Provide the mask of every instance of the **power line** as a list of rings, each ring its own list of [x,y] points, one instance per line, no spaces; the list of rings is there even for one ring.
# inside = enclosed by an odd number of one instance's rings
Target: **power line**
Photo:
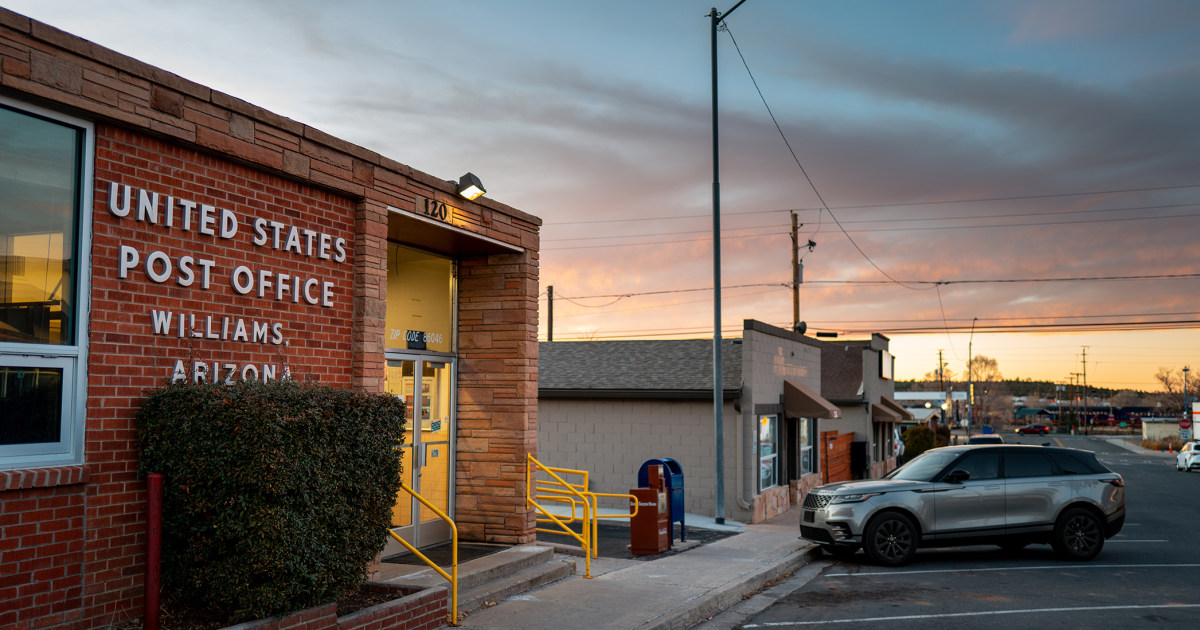
[[[796,154],[773,113],[733,35],[731,29],[725,28],[737,52],[768,114],[785,144],[794,161],[812,190],[820,202],[822,208],[827,212],[838,228],[865,260],[881,274],[899,286],[914,290],[926,290],[930,287],[917,288],[909,286],[893,277],[870,257],[845,229],[832,211],[817,188]]]
[[[976,328],[976,332],[985,333],[1026,332],[1045,332],[1059,330],[1069,330],[1077,332],[1164,330],[1172,330],[1200,328],[1200,319],[1188,320],[1163,320],[1144,322],[1114,322],[1027,324],[994,325]],[[855,330],[839,330],[851,334],[886,333],[899,334],[923,334],[944,333],[947,329],[943,327],[929,327],[895,328],[880,327],[871,329]],[[951,330],[965,331],[969,328],[964,325]]]
[[[1173,274],[1114,276],[1006,279],[971,279],[934,281],[922,280],[909,280],[909,284],[939,285],[944,286],[958,284],[1028,283],[1099,281],[1148,280],[1195,278],[1200,277],[1200,273],[1192,274]],[[675,289],[645,292],[633,292],[584,296],[559,296],[565,299],[581,300],[586,299],[621,298],[711,291],[712,287],[699,287],[701,288]],[[806,280],[803,284],[852,285],[869,285],[892,284],[884,281],[826,280]],[[721,289],[731,289],[757,287],[776,287],[791,288],[791,282],[771,282],[724,286]]]
[[[1044,318],[1063,319],[1091,319],[1117,317],[1181,316],[1186,315],[1195,315],[1199,313],[1192,311],[1178,312],[1128,313],[1119,313],[1088,315],[1062,315],[1048,316]],[[842,320],[841,324],[910,323],[934,322],[939,320],[921,319],[889,319],[887,320]],[[1038,319],[1038,317],[1024,316],[1026,317],[993,317],[979,318],[980,321],[1019,321],[1033,319]],[[955,321],[970,322],[970,319],[962,318],[963,319],[940,320],[948,326],[948,321]],[[1075,348],[1071,346],[1061,346],[1061,348]],[[1037,346],[1040,351],[1046,346]]]
[[[1057,193],[981,198],[968,198],[949,200],[913,202],[893,202],[874,204],[831,206],[832,210],[874,209],[879,208],[906,208],[928,206],[1058,198],[1077,196],[1088,196],[1200,188],[1200,184],[1181,185],[1110,190]],[[681,220],[699,218],[711,218],[706,213],[692,215],[640,217],[561,222],[545,222],[542,227],[566,225],[578,225],[608,223],[627,223],[645,221]],[[728,216],[798,212],[820,212],[826,208],[787,208],[723,213]],[[1063,213],[1110,211],[1108,210],[1081,210],[1079,211],[1063,211]],[[990,218],[1009,216],[1021,216],[1021,213],[1012,215],[984,215]],[[1149,206],[1146,208],[1177,207],[1170,205],[1164,206]],[[846,223],[864,222],[862,220],[851,220]],[[915,220],[935,220],[933,219],[911,219]],[[1140,208],[1124,208],[1131,210]]]
[[[1013,334],[1061,330],[1075,332],[1101,332],[1126,331],[1200,329],[1200,319],[1187,320],[1168,320],[1138,323],[1124,322],[1100,322],[1085,324],[1048,324],[991,326],[976,328],[976,332],[992,334]],[[677,337],[708,332],[710,328],[695,327],[689,328],[614,330],[601,334],[583,334],[572,337],[568,335],[563,339],[622,339],[652,337]],[[810,330],[827,330],[852,335],[865,335],[874,333],[887,334],[939,334],[944,332],[944,328],[875,328],[859,330],[830,326],[810,326]],[[722,325],[723,332],[736,332],[742,329],[736,325]],[[778,322],[770,324],[785,329],[791,323]],[[969,328],[964,326],[955,330],[965,331]]]
[[[934,281],[918,280],[907,281],[912,284],[950,285],[961,284],[990,284],[1023,283],[1067,282],[1090,281],[1148,280],[1194,278],[1200,277],[1200,273],[1192,274],[1170,274],[1119,276],[1101,276],[1050,278],[989,279],[973,279]],[[847,280],[815,280],[804,282],[808,284],[850,285],[869,285],[892,284],[888,282],[865,280],[861,281]]]
[[[1200,216],[1200,212],[1193,213],[1150,216],[1124,217],[1101,219],[1012,223],[977,225],[910,227],[880,227],[846,230],[842,227],[842,232],[857,247],[849,233],[896,232],[930,231],[935,230],[963,230],[1013,228],[1066,225],[1079,225],[1093,223],[1109,223],[1187,218]],[[710,238],[704,238],[646,242],[555,248],[545,248],[541,251],[551,251],[567,249],[582,249],[686,243],[708,241]],[[751,238],[785,236],[784,231],[743,235],[732,235],[726,238]],[[609,238],[631,238],[623,235],[608,237],[588,237],[557,239],[545,239],[546,242],[602,239]],[[864,221],[875,225],[881,223],[902,221],[904,219]],[[647,236],[698,233],[704,231],[690,231],[692,232],[660,233]],[[1184,204],[1176,206],[1162,206],[1162,208],[1171,207],[1194,207],[1199,204]],[[755,226],[741,229],[771,228],[773,226]],[[1112,211],[1138,210],[1138,208],[1123,208]],[[1145,209],[1156,209],[1160,207],[1148,207]]]
[[[1094,208],[1079,210],[1053,210],[950,217],[913,217],[858,219],[843,221],[844,224],[909,223],[935,221],[974,221],[986,219],[999,219],[1019,217],[1037,217],[1116,212],[1157,210],[1195,207],[1200,204],[1194,203],[1164,204],[1149,206],[1131,206],[1119,208]],[[623,238],[624,234],[606,237],[543,239],[543,243],[572,240],[594,240],[608,238]],[[703,230],[660,232],[650,234],[642,234],[638,236],[708,233]],[[962,229],[998,227],[994,225],[985,226],[940,226],[914,229]],[[745,215],[769,213],[797,212],[806,210],[769,210],[741,213],[726,213],[732,215]],[[1041,225],[1045,223],[1005,223],[999,227],[1023,227]],[[750,229],[775,227],[775,225],[761,225],[734,229]],[[702,218],[700,214],[686,217],[664,217],[664,219],[679,218]],[[849,230],[854,232],[879,231],[877,230]],[[1163,218],[1193,215],[1168,215]],[[578,224],[596,223],[592,221],[585,221]],[[1086,223],[1092,221],[1079,221],[1076,223]],[[1140,215],[1137,219],[1147,218]]]

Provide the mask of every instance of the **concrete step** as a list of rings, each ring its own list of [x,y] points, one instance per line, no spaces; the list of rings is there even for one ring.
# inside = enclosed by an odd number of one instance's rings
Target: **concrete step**
[[[531,544],[505,548],[500,551],[458,564],[459,612],[467,612],[496,601],[566,577],[575,573],[575,561],[556,557],[552,546]],[[388,584],[409,586],[421,589],[448,586],[448,581],[429,566],[383,563],[378,581]],[[450,570],[443,565],[442,570]]]
[[[546,584],[560,580],[573,575],[577,569],[574,560],[558,558],[503,576],[498,576],[494,579],[459,593],[459,611],[464,613],[473,611],[485,606],[494,604],[505,598],[525,592]]]

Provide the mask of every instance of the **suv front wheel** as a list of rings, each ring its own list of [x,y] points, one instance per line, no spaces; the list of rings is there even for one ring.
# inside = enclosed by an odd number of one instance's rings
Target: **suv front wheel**
[[[916,551],[918,540],[918,532],[911,519],[901,513],[887,512],[876,517],[867,526],[864,536],[864,551],[874,562],[886,566],[900,566],[910,562]]]
[[[1079,561],[1089,561],[1099,554],[1104,544],[1104,536],[1100,521],[1095,514],[1085,508],[1072,508],[1062,514],[1055,526],[1052,542],[1052,546],[1057,553],[1070,560]]]

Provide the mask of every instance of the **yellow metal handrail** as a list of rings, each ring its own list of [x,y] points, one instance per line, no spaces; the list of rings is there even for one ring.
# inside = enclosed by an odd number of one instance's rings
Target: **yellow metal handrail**
[[[452,559],[451,572],[448,573],[428,558],[407,541],[402,538],[389,528],[388,534],[450,582],[451,586],[449,625],[455,627],[459,626],[457,610],[458,588],[458,532],[454,521],[443,512],[401,481],[401,489],[408,493],[431,510],[440,518],[449,524],[452,535]]]
[[[554,523],[559,529],[534,528],[538,532],[559,534],[566,533],[580,542],[585,559],[585,578],[591,578],[590,560],[598,555],[596,542],[598,533],[597,526],[599,518],[631,518],[637,514],[638,503],[634,495],[622,494],[596,493],[588,491],[589,475],[588,471],[547,467],[527,453],[527,504],[547,518],[535,518],[536,523]],[[600,515],[598,503],[600,497],[629,498],[633,511],[628,514]],[[571,517],[562,519],[550,512],[538,502],[564,503],[571,506]],[[563,475],[578,475],[582,477],[582,483],[574,484],[564,481]],[[535,477],[540,469],[554,480],[540,480]],[[581,533],[576,533],[568,524],[582,522]],[[576,507],[582,507],[582,519],[576,516]]]

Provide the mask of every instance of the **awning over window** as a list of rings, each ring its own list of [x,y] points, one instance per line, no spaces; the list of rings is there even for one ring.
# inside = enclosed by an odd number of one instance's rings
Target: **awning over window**
[[[915,420],[914,415],[894,400],[886,396],[881,396],[881,404],[899,415],[899,421],[904,422],[910,422]]]
[[[785,413],[789,416],[799,418],[817,418],[836,419],[842,416],[839,408],[825,399],[815,392],[801,384],[790,381],[784,381],[784,405]]]
[[[897,423],[901,421],[901,415],[881,403],[871,405],[871,410],[872,420],[876,422],[887,423]]]

